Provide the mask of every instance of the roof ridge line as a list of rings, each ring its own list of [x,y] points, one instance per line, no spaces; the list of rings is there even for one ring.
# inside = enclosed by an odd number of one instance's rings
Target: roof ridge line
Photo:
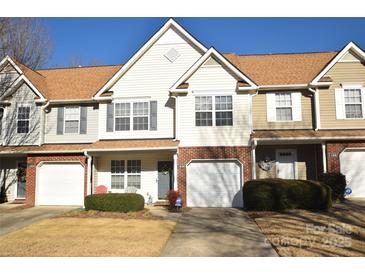
[[[37,71],[55,70],[68,69],[78,69],[85,68],[102,67],[107,67],[118,66],[122,66],[125,64],[113,64],[109,65],[92,65],[88,66],[66,67],[59,67],[49,68],[45,68],[37,69]]]
[[[227,55],[244,56],[265,56],[282,55],[286,55],[303,54],[313,54],[330,53],[337,53],[340,51],[335,51],[335,50],[333,51],[322,51],[314,52],[316,51],[310,52],[297,52],[279,53],[259,53],[245,54],[227,53],[223,53],[223,55]]]

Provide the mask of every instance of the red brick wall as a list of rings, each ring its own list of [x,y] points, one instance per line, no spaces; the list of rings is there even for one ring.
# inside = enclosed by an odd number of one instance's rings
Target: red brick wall
[[[85,187],[84,194],[86,197],[87,189],[87,158],[83,155],[29,155],[27,158],[26,184],[26,204],[34,206],[35,202],[36,184],[36,169],[39,163],[43,161],[80,161],[83,166],[85,171],[84,174],[84,181]]]
[[[184,147],[178,149],[178,158],[177,162],[178,168],[177,176],[178,182],[178,189],[182,196],[184,204],[186,200],[186,164],[193,159],[237,159],[243,164],[244,172],[243,171],[244,181],[247,181],[251,179],[251,147],[240,147]]]
[[[339,157],[341,152],[346,148],[363,147],[365,148],[365,142],[361,141],[359,142],[354,141],[350,142],[329,142],[326,144],[327,156],[327,171],[330,172],[340,172],[340,161]]]

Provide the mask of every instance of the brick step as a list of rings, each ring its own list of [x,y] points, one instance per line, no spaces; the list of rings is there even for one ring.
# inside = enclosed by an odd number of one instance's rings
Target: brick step
[[[159,200],[161,201],[157,201],[152,205],[157,206],[168,206],[169,205],[169,201],[167,200]]]

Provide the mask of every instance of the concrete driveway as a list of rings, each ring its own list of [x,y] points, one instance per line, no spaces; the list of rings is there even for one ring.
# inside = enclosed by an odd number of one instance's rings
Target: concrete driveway
[[[5,234],[19,229],[41,220],[56,216],[77,208],[78,207],[62,206],[39,206],[35,207],[25,208],[21,206],[13,206],[4,204],[0,204],[0,236]]]
[[[226,256],[230,257],[245,256],[278,256],[277,254],[260,230],[254,221],[244,211],[237,209],[209,208],[194,208],[190,211],[183,214],[167,244],[161,255],[162,256],[191,256],[195,257],[202,256],[214,256],[221,257]]]

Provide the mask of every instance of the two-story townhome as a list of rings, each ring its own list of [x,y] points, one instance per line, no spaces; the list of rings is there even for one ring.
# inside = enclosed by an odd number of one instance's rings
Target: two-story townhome
[[[101,185],[109,192],[136,191],[144,196],[147,203],[164,200],[169,189],[180,190],[185,205],[203,207],[243,207],[242,190],[244,182],[253,178],[275,177],[316,179],[319,173],[327,171],[341,171],[347,175],[354,196],[364,196],[364,168],[365,148],[364,89],[365,81],[364,52],[352,42],[339,52],[266,55],[248,55],[222,54],[213,48],[208,49],[171,18],[123,65],[32,70],[8,56],[0,62],[0,79],[10,79],[10,83],[1,94],[0,103],[1,132],[0,163],[2,192],[6,192],[8,200],[23,201],[31,205],[83,205],[84,196],[98,192]]]

